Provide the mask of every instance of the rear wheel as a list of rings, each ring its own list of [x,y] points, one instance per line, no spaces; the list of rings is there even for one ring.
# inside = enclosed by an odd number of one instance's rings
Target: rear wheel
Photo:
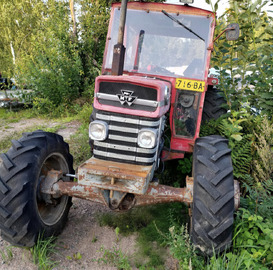
[[[223,92],[211,86],[209,86],[207,91],[205,97],[203,112],[202,120],[204,121],[208,121],[212,119],[216,120],[217,119],[228,111],[222,106],[227,103],[226,102],[225,98],[220,94]]]
[[[53,169],[67,173],[73,173],[73,158],[69,153],[69,149],[68,144],[64,142],[62,137],[56,134],[40,131],[36,131],[31,133],[27,133],[18,141],[13,140],[11,149],[5,154],[2,154],[0,160],[0,225],[2,237],[14,245],[32,247],[38,239],[39,233],[44,237],[60,234],[66,222],[68,213],[71,205],[71,197],[66,196],[54,197],[40,193],[40,184],[46,177],[48,172]],[[62,181],[70,181],[70,177],[63,177]]]
[[[192,211],[191,234],[192,243],[205,255],[211,255],[222,251],[230,246],[232,238],[232,231],[234,208],[234,192],[233,169],[230,155],[231,151],[228,147],[227,140],[219,136],[202,137],[197,139],[195,144],[193,158],[193,175],[194,179]]]

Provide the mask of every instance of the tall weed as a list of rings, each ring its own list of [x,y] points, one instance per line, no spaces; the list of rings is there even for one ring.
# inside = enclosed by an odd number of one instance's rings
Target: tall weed
[[[256,139],[256,141],[254,145],[256,152],[256,157],[254,161],[254,170],[253,175],[254,179],[258,182],[263,182],[269,180],[270,178],[273,179],[273,123],[270,123],[268,119],[264,118],[259,127],[257,133],[255,133]]]
[[[56,247],[55,241],[55,237],[52,237],[45,239],[40,235],[35,246],[30,249],[31,254],[33,259],[33,262],[37,265],[39,270],[49,270],[53,269],[56,265],[56,262],[52,260],[50,256],[56,252],[55,246]]]
[[[178,259],[179,263],[180,270],[203,269],[205,264],[205,263],[204,259],[200,256],[197,255],[195,248],[191,242],[190,239],[190,234],[189,236],[187,225],[183,225],[179,227],[174,225],[173,226],[169,228],[169,232],[166,236],[166,240],[170,248],[170,251],[174,258]]]
[[[271,179],[261,182],[255,183],[252,177],[248,175],[249,183],[246,183],[246,182],[242,184],[242,188],[244,188],[244,193],[245,191],[244,197],[241,198],[241,207],[248,209],[249,213],[256,214],[273,221],[273,196],[272,198],[273,190],[273,180]]]

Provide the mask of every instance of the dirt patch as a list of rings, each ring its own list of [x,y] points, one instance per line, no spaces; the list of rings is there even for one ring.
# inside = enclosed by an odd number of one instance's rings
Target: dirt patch
[[[57,133],[64,137],[64,140],[69,140],[70,136],[74,134],[77,131],[81,124],[77,121],[73,121],[66,123],[56,122],[48,120],[42,119],[24,119],[18,122],[12,123],[7,123],[2,119],[0,119],[0,130],[1,128],[0,137],[0,141],[10,136],[15,133],[19,133],[24,131],[28,129],[37,128],[35,129],[42,128],[53,128],[57,126],[62,126],[57,131]]]
[[[20,121],[13,123],[7,123],[3,120],[0,120],[1,133],[0,134],[0,140],[10,136],[11,135],[15,132],[19,133],[27,129],[37,126],[41,126],[49,124],[49,121],[40,119],[24,119]],[[51,125],[55,125],[55,126],[59,123],[51,123]]]
[[[69,215],[69,221],[65,229],[58,239],[57,243],[61,246],[65,247],[61,252],[55,256],[55,260],[60,263],[56,269],[108,269],[110,268],[98,263],[98,259],[102,257],[103,253],[102,248],[110,250],[109,249],[116,247],[122,251],[125,255],[132,256],[136,251],[135,244],[136,234],[128,237],[117,237],[114,230],[112,228],[104,227],[100,227],[96,220],[95,216],[101,212],[110,211],[104,206],[78,199],[74,199],[74,205],[73,205]],[[68,259],[78,252],[82,255],[82,259],[78,260]]]
[[[59,135],[63,136],[63,137],[65,141],[69,140],[72,135],[76,133],[76,132],[80,126],[81,125],[80,122],[76,121],[71,121],[73,122],[66,123],[64,128],[59,129],[57,132]]]

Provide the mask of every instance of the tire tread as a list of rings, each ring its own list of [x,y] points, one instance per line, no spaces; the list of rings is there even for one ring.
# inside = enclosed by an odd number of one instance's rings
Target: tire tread
[[[215,165],[214,162],[211,161],[206,158],[205,156],[201,155],[197,155],[197,160],[202,163],[210,170],[214,173],[216,174],[219,170],[218,166]]]
[[[8,186],[3,182],[1,178],[0,179],[0,192],[4,195],[10,190]]]
[[[223,170],[218,174],[211,180],[211,183],[216,186],[217,185],[224,179],[233,172],[233,168],[231,167],[229,167]]]
[[[234,191],[231,191],[227,193],[210,208],[210,209],[215,215],[225,204],[229,203],[227,202],[234,198]]]
[[[11,215],[11,213],[7,210],[9,209],[7,209],[1,205],[0,206],[0,214],[4,219],[5,217],[5,219]]]
[[[228,218],[217,227],[209,232],[208,235],[213,239],[217,238],[220,235],[227,229],[231,226],[233,225],[233,218]]]
[[[216,120],[217,119],[221,116],[225,114],[226,114],[227,110],[222,106],[227,103],[226,102],[225,98],[221,95],[222,91],[216,89],[211,86],[209,86],[205,96],[204,107],[203,112],[202,121],[207,121],[212,119]]]
[[[30,164],[28,163],[22,163],[21,165],[14,168],[13,169],[11,172],[4,177],[3,176],[3,181],[6,183],[8,183],[10,180],[11,179],[16,175],[21,172],[28,167],[29,167]]]
[[[194,180],[192,213],[191,234],[191,238],[196,247],[205,255],[213,255],[214,252],[218,253],[224,250],[230,245],[232,238],[232,230],[234,207],[234,194],[233,171],[231,159],[231,152],[228,148],[227,139],[214,135],[197,139],[194,148],[193,163],[193,172]]]
[[[23,144],[17,140],[11,140],[12,146],[12,147],[14,150],[18,150],[23,147]]]
[[[231,153],[231,149],[227,149],[220,151],[216,154],[211,157],[211,160],[215,162],[219,159],[226,155]]]
[[[5,207],[17,196],[23,191],[23,185],[21,186],[17,186],[10,191],[9,194],[2,199],[1,204],[2,205]]]
[[[210,183],[206,178],[200,175],[198,175],[196,181],[197,179],[197,183],[211,196],[214,200],[218,199],[221,195],[221,192],[220,192],[212,185]]]
[[[14,164],[4,152],[3,154],[1,154],[0,158],[2,159],[3,163],[3,164],[7,170],[9,170],[14,167]]]
[[[27,152],[34,150],[36,147],[37,146],[31,145],[30,146],[24,147],[21,148],[12,154],[10,155],[12,159],[14,159],[19,156]]]
[[[198,201],[197,200],[196,205],[197,209],[202,213],[208,222],[214,227],[218,225],[219,224],[219,220],[213,215],[210,212],[202,202]]]

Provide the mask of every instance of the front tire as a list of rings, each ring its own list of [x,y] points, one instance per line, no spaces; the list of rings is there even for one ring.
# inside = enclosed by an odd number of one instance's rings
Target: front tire
[[[232,227],[234,219],[234,189],[233,170],[230,152],[232,151],[228,147],[227,140],[219,136],[213,136],[201,137],[196,140],[193,156],[193,175],[194,179],[192,211],[191,234],[191,239],[194,244],[203,254],[211,256],[215,253],[221,252],[230,246],[232,239]]]
[[[34,245],[38,238],[39,234],[43,237],[47,237],[59,234],[65,225],[71,204],[71,197],[65,196],[54,198],[48,195],[44,195],[40,193],[40,184],[50,170],[62,170],[63,173],[74,173],[73,166],[73,158],[70,154],[68,144],[64,142],[62,137],[56,134],[40,131],[36,131],[31,133],[25,133],[19,141],[12,140],[12,146],[6,154],[2,154],[0,160],[0,225],[2,238],[14,245],[30,247]],[[69,177],[63,177],[62,181],[70,181]]]

